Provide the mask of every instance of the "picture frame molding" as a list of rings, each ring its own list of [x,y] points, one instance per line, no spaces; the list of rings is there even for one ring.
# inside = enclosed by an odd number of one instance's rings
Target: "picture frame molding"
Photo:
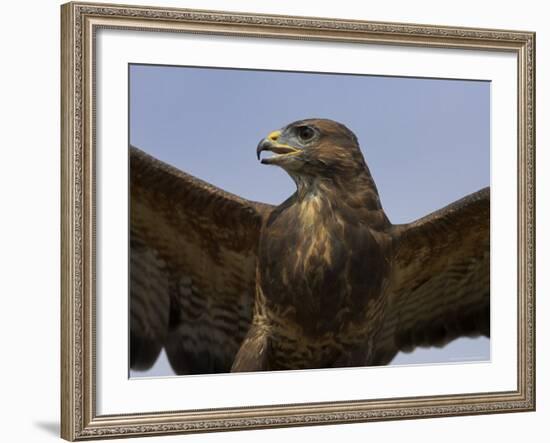
[[[72,2],[61,7],[61,325],[61,436],[69,441],[99,438],[218,431],[357,422],[526,411],[535,410],[535,34],[531,32],[305,17]],[[145,414],[97,415],[95,404],[95,176],[95,74],[94,69],[95,33],[102,28],[159,32],[180,32],[204,34],[414,46],[512,52],[517,55],[518,75],[518,387],[517,391],[376,400],[348,401],[186,411],[163,411]]]

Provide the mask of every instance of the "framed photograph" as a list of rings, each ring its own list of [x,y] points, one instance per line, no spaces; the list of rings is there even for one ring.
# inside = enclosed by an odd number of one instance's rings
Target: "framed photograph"
[[[535,34],[530,32],[98,4],[76,2],[62,5],[62,393],[62,438],[73,440],[525,411],[535,409],[535,196]]]

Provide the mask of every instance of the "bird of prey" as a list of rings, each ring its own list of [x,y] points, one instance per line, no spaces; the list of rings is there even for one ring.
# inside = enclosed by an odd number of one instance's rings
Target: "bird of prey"
[[[376,186],[353,133],[341,123],[325,119],[300,120],[269,134],[256,148],[261,164],[281,166],[295,182],[297,191],[277,207],[246,200],[217,188],[160,161],[130,146],[130,366],[141,371],[152,366],[163,347],[176,374],[346,367],[388,364],[398,351],[410,351],[416,347],[441,346],[460,336],[490,336],[489,294],[489,230],[490,193],[487,187],[409,224],[393,225],[384,212]]]

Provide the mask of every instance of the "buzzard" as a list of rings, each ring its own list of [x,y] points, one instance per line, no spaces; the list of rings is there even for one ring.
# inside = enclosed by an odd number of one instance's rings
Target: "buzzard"
[[[299,120],[269,134],[256,148],[260,163],[282,167],[296,183],[296,192],[277,207],[246,200],[224,191],[153,158],[135,147],[130,147],[130,366],[141,371],[152,366],[163,347],[176,374],[344,367],[388,364],[398,351],[409,351],[419,346],[442,346],[459,336],[489,336],[489,228],[490,194],[487,187],[410,224],[392,225],[382,208],[378,191],[361,152],[356,136],[345,125],[326,119]],[[264,150],[273,153],[265,158]]]

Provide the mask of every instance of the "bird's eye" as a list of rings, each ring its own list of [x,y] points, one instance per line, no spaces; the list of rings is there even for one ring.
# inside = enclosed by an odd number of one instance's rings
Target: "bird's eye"
[[[315,133],[313,129],[307,126],[302,126],[297,128],[297,134],[300,140],[305,142],[309,141],[314,137]]]

